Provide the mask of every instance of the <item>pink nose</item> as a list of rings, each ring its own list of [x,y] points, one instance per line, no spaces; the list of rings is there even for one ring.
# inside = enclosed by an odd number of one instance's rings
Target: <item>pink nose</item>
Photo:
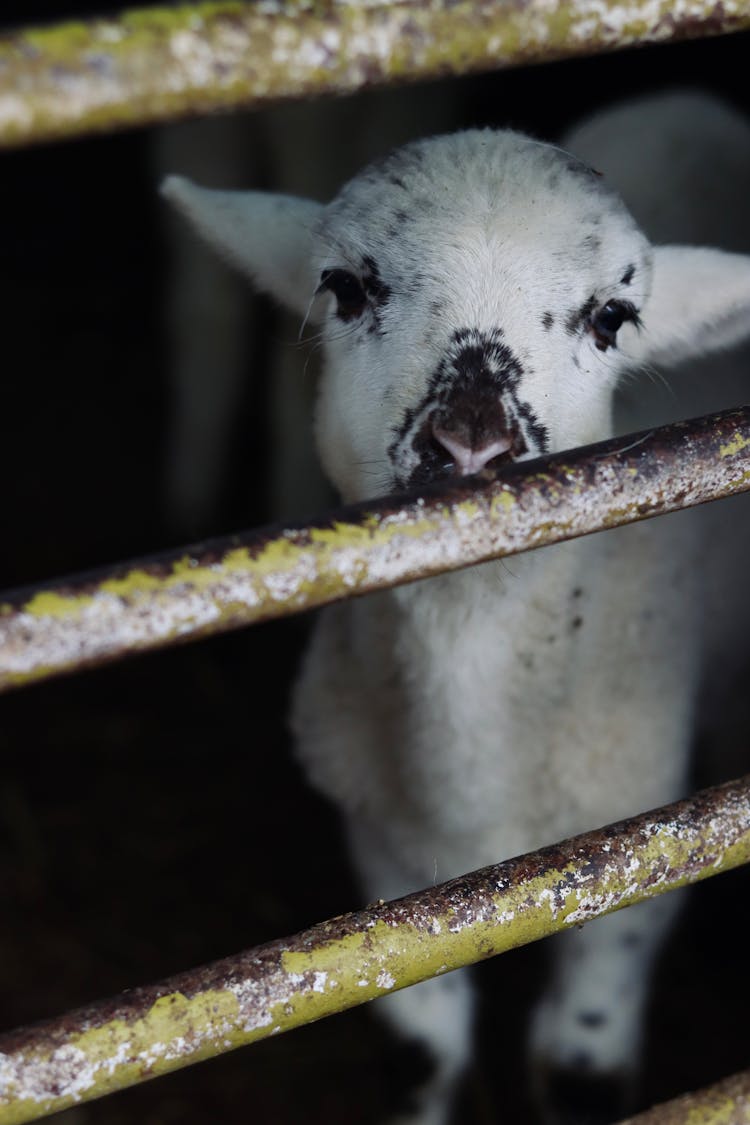
[[[453,434],[439,426],[433,425],[432,430],[435,440],[445,448],[455,462],[457,475],[463,476],[472,474],[479,471],[494,458],[509,451],[512,445],[512,439],[510,435],[504,435],[490,441],[480,448],[474,449],[464,444]]]

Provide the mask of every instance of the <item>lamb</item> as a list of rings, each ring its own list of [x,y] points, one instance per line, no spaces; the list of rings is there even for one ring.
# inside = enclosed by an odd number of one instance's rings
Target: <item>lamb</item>
[[[361,171],[328,206],[280,195],[207,191],[173,176],[163,192],[210,243],[268,292],[321,328],[326,358],[314,423],[325,472],[346,502],[525,459],[653,425],[660,408],[647,379],[616,390],[641,369],[670,368],[750,338],[750,255],[686,245],[659,245],[668,210],[678,212],[670,239],[703,242],[700,216],[708,199],[725,220],[744,216],[750,172],[750,129],[730,109],[697,94],[658,97],[606,111],[582,126],[562,149],[511,131],[473,130],[412,143]],[[702,551],[702,520],[717,518],[710,508],[636,525],[458,572],[331,607],[320,615],[296,692],[292,718],[300,756],[312,782],[339,805],[367,895],[387,899],[677,798],[687,791],[688,755],[702,673],[701,612],[717,585]],[[676,908],[673,895],[558,937],[553,982],[543,995],[531,1024],[530,1051],[549,1122],[604,1122],[622,1113],[638,1062],[650,970]],[[455,973],[388,997],[379,1006],[401,1032],[428,1044],[436,1067],[406,1122],[439,1125],[449,1120],[451,1098],[469,1057],[473,999],[467,973]],[[693,416],[706,385],[674,376],[673,417]],[[615,191],[619,184],[650,235],[642,231]]]

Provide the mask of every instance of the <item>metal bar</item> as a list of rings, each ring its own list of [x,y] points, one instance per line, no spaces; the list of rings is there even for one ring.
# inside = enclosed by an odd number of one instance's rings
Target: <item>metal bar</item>
[[[398,81],[432,78],[604,51],[640,44],[726,33],[750,27],[750,0],[644,0],[513,0],[365,0],[269,0],[247,3],[226,0],[127,12],[116,17],[17,31],[0,39],[0,145],[18,144],[170,120],[190,114],[260,104],[285,98],[347,92]]]
[[[695,1093],[689,1093],[674,1100],[654,1107],[643,1113],[619,1123],[619,1125],[750,1125],[750,1071],[746,1071]]]
[[[317,520],[283,529],[259,529],[109,569],[0,595],[0,690],[195,638],[286,615],[460,567],[532,549],[750,489],[750,407],[570,451],[424,490],[343,508]]]
[[[481,870],[391,903],[381,903],[318,925],[289,939],[280,940],[41,1024],[0,1036],[0,1125],[17,1125],[329,1015],[464,965],[470,964],[750,861],[750,775],[666,807]]]

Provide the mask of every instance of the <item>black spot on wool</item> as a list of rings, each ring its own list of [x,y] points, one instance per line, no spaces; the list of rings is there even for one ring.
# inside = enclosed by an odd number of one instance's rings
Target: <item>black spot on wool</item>
[[[572,335],[578,334],[581,329],[586,326],[597,305],[596,297],[592,294],[583,305],[570,311],[566,320],[565,326],[568,333]]]
[[[382,280],[377,263],[373,258],[368,256],[364,258],[363,263],[364,272],[362,280],[363,286],[367,294],[382,307],[387,304],[391,296],[391,289]]]

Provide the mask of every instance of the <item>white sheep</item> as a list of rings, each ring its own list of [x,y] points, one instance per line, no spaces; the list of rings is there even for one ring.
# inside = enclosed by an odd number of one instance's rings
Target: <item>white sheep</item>
[[[750,129],[731,111],[708,98],[687,94],[654,99],[603,113],[581,128],[568,142],[585,159],[511,131],[473,130],[412,143],[359,173],[329,205],[269,194],[212,192],[170,177],[163,191],[205,238],[264,289],[322,329],[326,360],[314,424],[325,472],[347,502],[580,445],[651,424],[666,401],[673,418],[695,415],[695,378],[655,405],[652,386],[634,383],[614,419],[615,392],[625,373],[657,364],[668,368],[750,337],[750,256],[680,245],[652,245],[613,189],[620,188],[654,240],[704,241],[701,215],[713,208],[724,223],[746,211],[750,176]],[[683,796],[701,664],[700,623],[707,574],[697,515],[685,513],[525,554],[331,607],[320,616],[296,692],[293,717],[300,755],[313,783],[338,803],[368,896],[387,899]],[[556,938],[555,978],[532,1020],[531,1050],[551,1121],[607,1122],[619,1113],[638,1060],[649,971],[675,908],[669,896]],[[439,1124],[448,1120],[452,1093],[469,1056],[473,998],[466,973],[456,973],[390,996],[381,1007],[401,1031],[430,1045],[437,1066],[408,1121]],[[598,1109],[581,1109],[593,1088]]]

